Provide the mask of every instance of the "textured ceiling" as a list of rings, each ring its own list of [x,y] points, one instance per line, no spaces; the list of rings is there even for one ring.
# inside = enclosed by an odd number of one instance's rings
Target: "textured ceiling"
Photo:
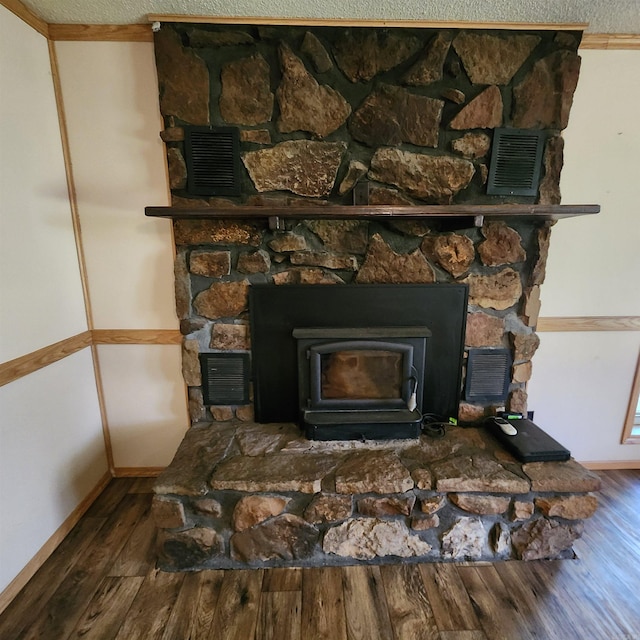
[[[280,0],[277,4],[264,0],[22,0],[36,15],[50,23],[109,24],[128,24],[146,22],[148,14],[164,14],[192,16],[245,16],[285,18],[322,18],[396,20],[555,23],[589,23],[588,31],[595,33],[627,33],[640,34],[640,0],[449,0],[445,3],[440,0],[362,0],[325,0],[321,2],[309,2],[305,0]]]

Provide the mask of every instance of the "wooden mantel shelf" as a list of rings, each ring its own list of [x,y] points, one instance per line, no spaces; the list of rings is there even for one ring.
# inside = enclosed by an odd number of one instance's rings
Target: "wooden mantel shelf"
[[[209,207],[196,208],[149,206],[145,208],[145,215],[151,217],[162,217],[176,219],[219,219],[223,218],[244,219],[268,219],[271,228],[277,229],[281,228],[280,220],[285,219],[351,219],[355,218],[370,219],[401,218],[406,219],[434,219],[473,218],[474,226],[482,226],[485,219],[515,218],[545,220],[557,220],[565,218],[599,213],[601,206],[592,204],[584,205],[489,204],[485,205],[469,205],[465,204],[410,206],[368,205],[329,205],[292,206],[255,206]]]

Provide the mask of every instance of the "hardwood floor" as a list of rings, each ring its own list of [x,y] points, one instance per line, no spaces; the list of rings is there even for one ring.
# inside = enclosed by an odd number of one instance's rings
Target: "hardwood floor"
[[[0,637],[4,640],[32,639],[165,640],[173,639],[258,640],[517,640],[533,638],[549,640],[640,640],[640,471],[601,471],[603,483],[598,513],[586,523],[585,536],[575,544],[578,560],[484,564],[406,564],[370,566],[164,573],[154,569],[154,529],[149,517],[152,479],[121,479],[113,480],[74,529],[0,617]]]

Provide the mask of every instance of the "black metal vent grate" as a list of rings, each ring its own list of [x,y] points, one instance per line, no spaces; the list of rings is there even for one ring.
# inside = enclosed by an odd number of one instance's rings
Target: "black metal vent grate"
[[[235,127],[185,127],[185,159],[187,166],[187,189],[190,194],[197,195],[223,195],[227,196],[240,195],[239,130]]]
[[[494,195],[511,195],[536,196],[540,178],[542,153],[546,136],[543,131],[516,129],[495,129],[494,135],[490,168],[487,186],[487,194]]]
[[[510,381],[511,357],[510,352],[506,349],[470,349],[468,355],[467,369],[465,389],[465,400],[471,402],[486,402],[503,403],[506,399],[508,393]]]
[[[207,353],[199,355],[202,375],[202,387],[205,405],[243,405],[249,403],[249,355],[245,353]]]

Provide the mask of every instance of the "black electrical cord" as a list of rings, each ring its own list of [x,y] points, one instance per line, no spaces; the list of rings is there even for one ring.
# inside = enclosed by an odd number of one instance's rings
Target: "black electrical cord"
[[[436,414],[423,414],[421,421],[421,432],[427,436],[436,439],[442,439],[445,435],[445,430],[451,423],[445,420],[444,417]]]

